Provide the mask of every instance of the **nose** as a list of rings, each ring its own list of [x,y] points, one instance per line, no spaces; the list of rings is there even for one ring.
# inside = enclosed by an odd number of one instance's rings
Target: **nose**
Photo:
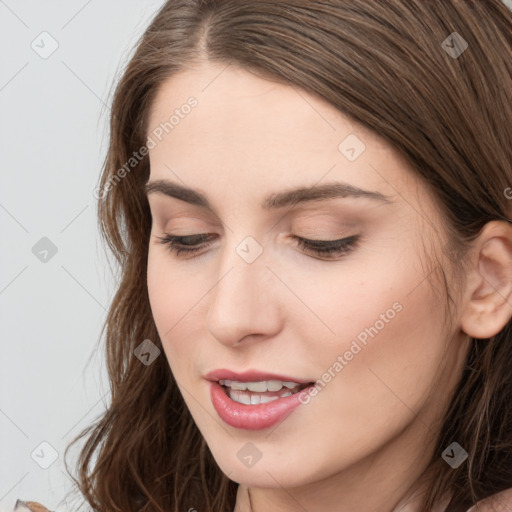
[[[248,263],[235,251],[234,246],[224,247],[223,263],[216,283],[208,296],[210,297],[206,324],[211,335],[220,343],[228,347],[232,347],[247,343],[255,337],[260,340],[270,337],[278,333],[281,327],[282,315],[276,288],[279,284],[273,273],[267,266],[265,251],[252,263]]]

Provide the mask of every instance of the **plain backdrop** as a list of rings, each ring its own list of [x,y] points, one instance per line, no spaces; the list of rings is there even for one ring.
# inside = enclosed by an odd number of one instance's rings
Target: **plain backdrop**
[[[1,149],[0,194],[0,323],[1,327],[0,382],[0,511],[12,511],[17,499],[38,501],[53,510],[70,510],[72,502],[63,501],[71,486],[63,464],[63,451],[72,438],[101,414],[109,400],[108,384],[99,333],[113,289],[113,281],[98,232],[93,191],[97,184],[108,143],[108,117],[113,83],[132,53],[134,45],[156,12],[164,4],[163,0],[71,0],[66,1],[0,0],[0,131]],[[67,459],[71,464],[75,459],[74,451]]]
[[[108,383],[98,336],[114,288],[97,230],[96,207],[93,191],[97,184],[107,145],[109,108],[113,84],[125,65],[137,40],[164,0],[78,0],[38,2],[34,0],[0,0],[0,138],[2,142],[0,181],[0,323],[2,331],[0,361],[0,511],[11,511],[17,499],[38,501],[55,511],[70,510],[70,503],[63,501],[71,486],[63,465],[63,451],[74,435],[100,416],[109,400]]]

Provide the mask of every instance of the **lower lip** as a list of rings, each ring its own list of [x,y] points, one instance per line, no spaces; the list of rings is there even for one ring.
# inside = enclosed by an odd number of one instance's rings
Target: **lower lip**
[[[223,387],[216,382],[211,382],[210,389],[210,395],[213,406],[221,419],[230,426],[241,429],[254,430],[258,430],[271,427],[281,422],[297,407],[302,404],[301,399],[302,397],[306,398],[309,390],[309,386],[299,392],[287,397],[278,399],[267,403],[254,405],[248,405],[242,404],[231,399],[226,393]]]

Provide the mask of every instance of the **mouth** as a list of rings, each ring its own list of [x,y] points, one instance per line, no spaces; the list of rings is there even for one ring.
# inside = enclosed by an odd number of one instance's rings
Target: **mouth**
[[[222,387],[227,396],[232,400],[238,403],[246,405],[256,405],[263,404],[291,396],[298,393],[313,383],[300,383],[292,381],[268,380],[245,382],[233,380],[221,379],[217,381]]]
[[[284,420],[288,415],[302,404],[307,403],[306,398],[314,382],[309,382],[291,377],[254,371],[247,371],[243,373],[238,373],[227,370],[219,370],[208,373],[205,377],[210,383],[210,396],[212,404],[218,415],[224,422],[233,427],[241,429],[256,430],[272,427]]]

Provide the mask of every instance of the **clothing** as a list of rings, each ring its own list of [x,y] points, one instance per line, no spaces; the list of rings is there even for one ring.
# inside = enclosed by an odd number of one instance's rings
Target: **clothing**
[[[475,506],[471,507],[467,512],[512,512],[512,487],[501,492],[483,500],[478,503],[478,508]]]
[[[30,501],[31,502],[26,502],[18,499],[16,503],[14,508],[14,512],[52,512],[42,505],[36,502]]]

